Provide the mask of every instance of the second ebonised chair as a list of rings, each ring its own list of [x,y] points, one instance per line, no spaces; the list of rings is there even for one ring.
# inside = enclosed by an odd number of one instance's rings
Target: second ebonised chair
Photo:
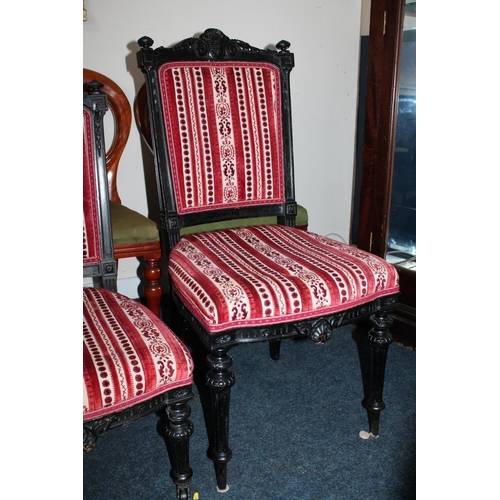
[[[189,464],[189,441],[194,427],[189,420],[194,366],[189,351],[172,330],[147,308],[130,298],[116,292],[116,262],[114,258],[106,174],[103,116],[107,109],[106,96],[99,91],[103,84],[95,80],[88,83],[90,93],[83,94],[83,276],[95,279],[95,286],[83,287],[83,452],[89,452],[94,448],[100,435],[117,427],[131,423],[154,412],[158,412],[160,416],[158,429],[165,441],[171,464],[170,476],[176,485],[178,500],[190,500],[189,489],[193,472]],[[147,498],[147,483],[143,489]]]
[[[112,140],[108,142],[109,146],[106,156],[107,175],[112,223],[114,255],[117,260],[134,257],[142,259],[144,263],[143,273],[144,277],[144,292],[146,303],[150,310],[160,317],[162,295],[163,291],[160,283],[161,273],[160,260],[162,255],[159,231],[155,221],[122,204],[117,187],[117,180],[119,163],[127,143],[131,128],[131,107],[127,97],[119,85],[110,78],[98,72],[83,68],[83,90],[87,91],[89,82],[97,80],[103,85],[100,91],[107,96],[114,127]]]

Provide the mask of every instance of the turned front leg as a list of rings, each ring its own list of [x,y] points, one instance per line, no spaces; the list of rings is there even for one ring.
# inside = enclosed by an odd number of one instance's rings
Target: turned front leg
[[[178,500],[189,500],[189,488],[193,472],[189,463],[189,448],[190,438],[193,432],[193,425],[189,418],[191,411],[190,405],[185,402],[178,402],[169,405],[164,411],[162,418],[159,423],[159,429],[165,440],[171,464],[170,476],[176,485]]]
[[[208,450],[208,455],[214,462],[218,490],[222,492],[227,490],[227,465],[232,456],[232,452],[229,446],[229,416],[230,394],[231,388],[235,382],[235,378],[233,373],[230,369],[233,362],[232,357],[228,355],[229,348],[217,348],[207,356],[207,362],[210,369],[206,376],[206,384],[210,392],[213,424],[212,435],[213,439]]]
[[[388,348],[393,339],[388,328],[392,325],[392,320],[386,312],[378,312],[370,317],[373,327],[368,333],[368,337],[369,349],[366,361],[365,369],[368,373],[368,386],[362,404],[367,411],[369,423],[369,432],[376,437],[379,433],[379,423],[381,411],[385,408],[385,404],[383,400],[383,390],[385,375],[385,371]]]

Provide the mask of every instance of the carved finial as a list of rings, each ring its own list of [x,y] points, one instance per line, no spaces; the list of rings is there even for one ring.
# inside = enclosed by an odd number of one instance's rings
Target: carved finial
[[[223,55],[224,49],[224,45],[230,40],[223,32],[217,29],[213,28],[205,29],[205,32],[201,34],[199,38],[198,51],[200,55],[204,55],[208,52],[209,57],[217,59]]]
[[[105,85],[99,81],[94,79],[90,82],[87,85],[88,88],[90,93],[94,94],[99,93],[102,88]]]
[[[150,49],[154,43],[154,40],[151,38],[147,36],[143,36],[138,40],[138,44],[139,44],[141,48],[146,49]]]
[[[288,48],[289,48],[291,44],[287,41],[286,40],[282,40],[276,44],[276,47],[282,52],[288,52]]]

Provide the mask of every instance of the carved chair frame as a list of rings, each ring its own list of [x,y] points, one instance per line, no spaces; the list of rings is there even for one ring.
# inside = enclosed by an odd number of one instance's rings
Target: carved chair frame
[[[117,267],[113,249],[113,243],[111,235],[111,223],[109,205],[107,201],[108,186],[106,174],[105,147],[103,122],[103,118],[108,109],[107,100],[106,96],[102,94],[90,95],[84,92],[83,97],[83,106],[89,110],[93,120],[92,133],[93,153],[97,166],[97,172],[95,177],[96,183],[96,189],[98,194],[97,201],[98,208],[97,212],[99,232],[101,253],[101,261],[94,263],[84,263],[83,268],[83,278],[102,278],[103,286],[112,291],[117,291]]]
[[[256,216],[255,208],[222,209],[208,213],[178,214],[176,208],[164,122],[158,77],[158,70],[163,63],[186,61],[256,61],[270,63],[278,67],[281,77],[282,126],[283,150],[285,169],[285,202],[279,205],[268,205],[259,209],[258,215],[279,215],[287,226],[295,227],[296,208],[293,166],[293,150],[290,87],[290,72],[294,66],[294,55],[289,52],[290,43],[284,40],[276,44],[277,50],[256,48],[243,41],[229,38],[219,30],[208,29],[198,37],[188,38],[169,48],[162,47],[152,48],[154,41],[146,36],[137,40],[141,48],[137,54],[138,65],[145,76],[160,210],[161,226],[169,252],[180,239],[180,229],[186,226],[223,220]],[[207,332],[173,291],[173,300],[184,318],[197,333],[208,350],[206,382],[211,394],[213,417],[216,423],[210,437],[211,441],[207,455],[214,461],[218,491],[226,491],[227,464],[233,455],[228,444],[229,395],[235,380],[231,369],[232,359],[228,352],[232,347],[244,343],[266,341],[270,342],[271,359],[279,359],[280,339],[296,337],[309,337],[314,343],[324,343],[330,339],[334,330],[340,326],[369,319],[372,325],[364,339],[370,354],[366,359],[361,360],[361,372],[370,374],[362,404],[367,411],[370,431],[373,436],[378,436],[380,412],[385,408],[382,396],[387,350],[392,340],[389,328],[392,322],[389,313],[397,306],[399,294],[388,295],[338,313],[299,322],[259,327],[236,328],[216,334]]]

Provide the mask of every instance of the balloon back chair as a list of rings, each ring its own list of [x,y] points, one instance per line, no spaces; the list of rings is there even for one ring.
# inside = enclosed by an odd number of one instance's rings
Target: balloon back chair
[[[144,262],[144,293],[147,305],[156,315],[160,317],[161,303],[163,291],[160,283],[161,269],[159,262],[162,256],[160,239],[157,224],[152,220],[122,204],[117,190],[117,178],[119,163],[128,140],[131,128],[132,113],[129,101],[122,89],[110,78],[93,70],[83,69],[83,90],[87,92],[89,81],[98,80],[104,85],[100,91],[106,94],[113,119],[114,129],[113,139],[110,143],[106,156],[107,175],[113,236],[114,255],[117,260],[132,257],[142,258]]]
[[[218,491],[227,490],[227,466],[232,454],[229,444],[229,408],[231,388],[235,382],[229,350],[239,344],[270,341],[272,359],[278,359],[281,339],[308,336],[315,344],[329,341],[336,327],[370,318],[371,325],[364,340],[370,355],[361,357],[361,374],[370,374],[362,404],[367,411],[370,433],[376,437],[379,432],[379,415],[384,406],[382,395],[387,351],[391,341],[389,312],[397,305],[399,292],[398,275],[395,268],[377,256],[317,234],[295,228],[297,209],[294,186],[290,78],[294,60],[287,41],[279,41],[275,50],[256,48],[243,41],[229,38],[218,29],[208,29],[198,37],[186,39],[169,48],[153,48],[154,41],[148,37],[139,38],[138,65],[145,77],[160,207],[161,227],[168,245],[168,267],[174,303],[208,350],[206,384],[211,396],[212,419],[215,423],[210,434],[208,455],[214,461]],[[184,235],[179,234],[185,227],[216,221],[271,215],[282,218],[283,224],[258,225]]]
[[[84,228],[83,235],[83,277],[93,277],[96,286],[83,287],[83,452],[93,450],[99,434],[156,412],[160,415],[158,429],[165,441],[171,464],[170,476],[176,484],[178,500],[188,500],[192,472],[189,463],[189,441],[194,428],[188,418],[190,414],[189,402],[192,398],[193,362],[189,351],[176,335],[149,309],[135,301],[116,292],[116,261],[114,260],[108,197],[103,129],[103,116],[107,109],[106,96],[98,91],[103,84],[95,80],[88,85],[93,94],[83,93],[83,186]]]

